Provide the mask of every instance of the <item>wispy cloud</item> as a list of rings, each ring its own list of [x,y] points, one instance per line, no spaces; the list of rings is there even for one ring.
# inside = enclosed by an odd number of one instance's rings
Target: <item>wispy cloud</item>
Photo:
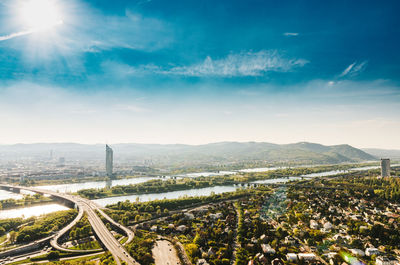
[[[285,36],[292,37],[298,36],[300,34],[296,32],[286,32],[282,34]]]
[[[347,76],[352,77],[357,75],[363,71],[364,71],[367,66],[368,62],[369,61],[364,61],[360,63],[356,62],[355,62],[346,67],[346,68],[339,76],[339,77],[343,77]]]
[[[42,27],[32,28],[28,30],[22,31],[17,32],[6,35],[0,36],[0,41],[3,41],[11,39],[18,37],[27,35],[32,34],[37,32],[41,32],[51,28],[57,26],[61,25],[63,22],[61,21],[57,21],[57,22],[44,27]]]
[[[288,72],[300,67],[302,67],[309,62],[304,59],[289,59],[284,57],[276,51],[263,50],[258,52],[249,52],[233,53],[221,59],[214,59],[208,56],[202,62],[185,66],[177,66],[168,68],[164,68],[153,64],[143,65],[136,67],[132,67],[124,66],[124,72],[127,74],[131,74],[136,75],[153,73],[165,75],[194,76],[192,77],[229,77],[252,76],[261,76],[269,72]]]
[[[22,31],[6,35],[0,36],[0,41],[3,41],[11,39],[22,36],[34,33],[36,31],[32,30],[28,30],[26,31]]]
[[[244,76],[259,76],[264,74],[267,72],[287,72],[292,70],[297,67],[301,67],[308,63],[308,61],[304,59],[288,59],[283,57],[276,51],[271,51],[264,50],[257,52],[245,52],[234,54],[230,54],[225,58],[213,60],[209,55],[202,63],[180,67],[175,67],[166,72],[168,73],[177,75],[194,76],[219,76],[223,77]]]

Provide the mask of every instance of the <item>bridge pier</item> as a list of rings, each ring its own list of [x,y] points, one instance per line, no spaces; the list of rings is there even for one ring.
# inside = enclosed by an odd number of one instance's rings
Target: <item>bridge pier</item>
[[[0,189],[15,193],[20,193],[20,190],[22,189],[15,187],[13,187],[1,186]]]
[[[64,198],[57,196],[51,196],[53,200],[58,202],[63,205],[64,205],[69,208],[73,209],[77,209],[77,207],[76,203],[73,202]]]
[[[123,248],[121,244],[116,240],[111,232],[107,228],[102,219],[97,214],[98,211],[105,219],[113,225],[114,224],[118,230],[124,230],[128,238],[127,242],[131,242],[134,236],[133,232],[117,223],[107,215],[94,203],[88,200],[76,196],[38,189],[33,187],[13,186],[5,184],[0,184],[0,188],[2,187],[5,189],[13,190],[15,192],[23,190],[47,194],[51,196],[57,201],[62,203],[72,208],[78,208],[79,210],[77,217],[68,225],[53,235],[51,235],[48,239],[54,248],[64,250],[64,249],[57,244],[58,239],[69,231],[82,217],[85,212],[87,214],[90,225],[91,225],[96,236],[104,248],[111,252],[117,264],[121,264],[120,259],[127,264],[136,265],[138,264]],[[80,252],[80,250],[71,250],[71,252]],[[97,250],[93,250],[92,252]]]

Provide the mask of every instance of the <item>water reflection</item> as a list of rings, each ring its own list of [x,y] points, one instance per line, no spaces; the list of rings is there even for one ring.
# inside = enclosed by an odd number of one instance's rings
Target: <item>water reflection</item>
[[[28,218],[34,216],[39,216],[45,214],[46,214],[57,211],[65,210],[70,209],[65,206],[59,204],[51,203],[53,204],[49,204],[34,206],[19,208],[15,209],[3,210],[0,211],[0,219],[15,218]]]
[[[106,188],[108,189],[112,187],[112,180],[107,180],[106,183]]]
[[[288,167],[269,167],[267,168],[251,168],[238,170],[238,172],[249,173],[266,172],[274,170],[285,169]]]
[[[266,184],[281,183],[285,183],[289,181],[296,180],[298,180],[302,178],[300,177],[290,177],[286,178],[283,178],[269,179],[254,181],[250,183],[259,184]]]
[[[21,194],[14,193],[4,190],[0,190],[0,200],[13,199],[19,199],[23,198],[23,195]]]
[[[122,196],[92,200],[99,205],[104,206],[111,204],[114,204],[120,201],[124,201],[128,200],[133,202],[137,200],[138,197],[141,202],[148,201],[166,199],[177,199],[181,197],[188,196],[208,196],[213,193],[218,194],[226,192],[230,192],[234,191],[239,187],[229,186],[214,186],[216,187],[211,187],[196,189],[169,192],[148,194]]]
[[[178,175],[176,176],[181,177],[187,177],[191,178],[202,177],[216,176],[233,175],[237,174],[237,172],[233,171],[221,171],[217,172],[204,172],[190,173]]]
[[[302,175],[302,177],[308,178],[321,177],[328,176],[332,176],[347,173],[350,171],[348,170],[334,170],[332,171],[328,171],[324,172],[314,173]]]
[[[65,184],[49,185],[41,186],[37,186],[37,188],[49,190],[56,191],[64,193],[71,193],[76,192],[80,190],[87,189],[97,189],[115,186],[120,185],[139,184],[153,179],[158,179],[155,177],[139,177],[137,178],[133,178],[113,180],[101,181],[96,181],[79,183]]]

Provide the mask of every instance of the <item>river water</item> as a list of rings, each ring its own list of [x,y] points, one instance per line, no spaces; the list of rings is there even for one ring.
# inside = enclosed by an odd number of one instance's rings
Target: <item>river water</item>
[[[225,185],[223,186],[218,186],[186,190],[168,192],[160,193],[147,194],[133,195],[120,196],[116,197],[105,198],[93,200],[96,203],[101,206],[105,206],[109,204],[114,204],[120,201],[124,201],[128,200],[130,201],[134,201],[138,200],[142,202],[155,200],[168,199],[176,199],[187,196],[208,196],[212,194],[217,194],[234,191],[242,187],[235,185]],[[261,184],[284,183],[292,180],[301,179],[300,177],[290,177],[288,178],[282,178],[262,180],[251,182],[249,184]],[[248,185],[244,185],[247,187]]]
[[[367,167],[363,167],[351,168],[347,170],[337,170],[324,172],[302,175],[302,177],[310,178],[315,177],[317,177],[332,176],[347,173],[357,171],[364,171],[378,169],[381,167],[379,166],[365,166]],[[391,166],[394,167],[400,166],[400,164],[395,164]]]
[[[114,204],[120,201],[124,201],[128,200],[133,202],[138,200],[142,202],[154,200],[169,199],[176,199],[187,196],[208,196],[212,194],[219,194],[234,191],[242,187],[237,185],[226,185],[222,186],[218,186],[194,189],[159,193],[132,195],[105,198],[93,200],[96,203],[101,206],[105,206],[110,204]],[[57,204],[46,204],[46,205],[27,207],[0,211],[0,219],[9,218],[22,217],[26,218],[52,212],[66,209],[65,207]],[[292,177],[288,178],[269,179],[251,182],[250,184],[260,184],[283,183],[292,180],[299,179],[299,177]]]
[[[79,183],[63,184],[41,186],[37,186],[38,188],[61,192],[65,193],[72,192],[70,193],[76,192],[80,190],[87,189],[96,189],[115,186],[120,185],[125,185],[142,183],[152,179],[157,179],[157,177],[139,177],[137,178],[133,178],[116,180],[108,181],[95,181]],[[265,172],[279,169],[283,169],[286,167],[271,167],[267,168],[261,168],[243,169],[235,171],[204,172],[182,174],[174,177],[189,177],[193,178],[203,176],[210,176],[231,175],[236,174],[239,172]],[[313,177],[330,176],[348,172],[350,171],[326,171],[328,172],[315,173],[311,174],[303,175],[303,177]],[[368,167],[356,168],[349,170],[358,170],[356,171],[375,169],[380,167],[378,166],[372,166]],[[170,178],[168,175],[166,178]]]
[[[85,189],[98,189],[107,187],[111,187],[121,185],[139,184],[153,179],[158,179],[155,177],[137,177],[139,178],[134,178],[122,179],[106,181],[95,181],[79,183],[64,184],[37,186],[37,188],[55,191],[63,193],[73,193]]]
[[[213,193],[218,194],[226,192],[230,192],[234,191],[239,187],[233,186],[225,185],[227,186],[220,186],[210,187],[195,189],[176,191],[169,192],[148,194],[132,195],[113,197],[93,200],[96,204],[103,206],[110,204],[114,204],[120,201],[125,201],[127,200],[132,201],[136,201],[138,197],[141,202],[154,200],[169,199],[176,199],[187,196],[208,196]]]
[[[70,209],[65,206],[59,204],[53,203],[49,204],[46,204],[42,205],[32,206],[21,208],[1,210],[0,213],[0,219],[15,218],[20,218],[18,217],[27,218],[34,216],[39,216],[45,214],[46,214],[57,211],[65,210]]]
[[[226,186],[219,186],[170,192],[147,194],[121,196],[94,200],[97,204],[104,206],[126,200],[135,201],[138,199],[142,202],[154,200],[169,199],[175,199],[186,196],[207,196],[213,193],[217,194],[234,191],[240,187],[237,186],[224,185]],[[118,185],[125,185],[142,183],[152,179],[156,179],[156,177],[141,177],[135,178],[107,181],[91,182],[67,184],[41,186],[37,188],[61,192],[76,192],[83,189],[111,187]],[[16,217],[29,217],[66,209],[66,207],[56,204],[48,204],[39,206],[27,207],[9,210],[4,210],[0,211],[0,219]],[[300,177],[294,177],[262,180],[251,182],[255,184],[262,184],[281,183],[306,177],[310,178],[314,177],[329,176],[345,173],[351,171],[356,171],[376,169],[380,166],[371,166],[369,167],[357,168],[346,170],[331,171],[304,175]],[[236,174],[238,172],[224,171],[222,172],[209,172],[191,173],[180,176],[192,177],[222,175],[232,173]],[[17,199],[22,197],[22,195],[8,192],[0,189],[0,200],[11,198]],[[260,168],[239,170],[239,172],[262,172],[279,169],[275,168]]]
[[[0,200],[13,199],[20,199],[24,196],[22,194],[18,194],[14,193],[4,190],[0,190]]]

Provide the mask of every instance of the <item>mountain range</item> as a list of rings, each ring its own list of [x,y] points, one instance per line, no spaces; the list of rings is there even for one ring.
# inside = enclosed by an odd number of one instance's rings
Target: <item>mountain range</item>
[[[181,163],[188,165],[192,164],[215,163],[230,163],[251,161],[278,162],[294,162],[315,164],[370,161],[379,158],[364,151],[346,144],[328,146],[314,143],[302,142],[282,145],[264,142],[219,142],[210,144],[198,145],[170,144],[166,145],[156,144],[140,144],[130,143],[114,144],[110,146],[114,149],[115,161],[121,161],[142,162],[146,160],[150,160],[155,163],[165,165]],[[0,145],[0,160],[32,158],[49,158],[51,154],[53,158],[60,157],[77,160],[95,160],[104,159],[105,153],[105,145],[101,144],[93,144],[93,145],[70,143],[39,143],[35,144],[26,144]]]
[[[366,148],[361,150],[368,153],[376,157],[381,158],[400,159],[400,150],[386,149],[370,148]]]

